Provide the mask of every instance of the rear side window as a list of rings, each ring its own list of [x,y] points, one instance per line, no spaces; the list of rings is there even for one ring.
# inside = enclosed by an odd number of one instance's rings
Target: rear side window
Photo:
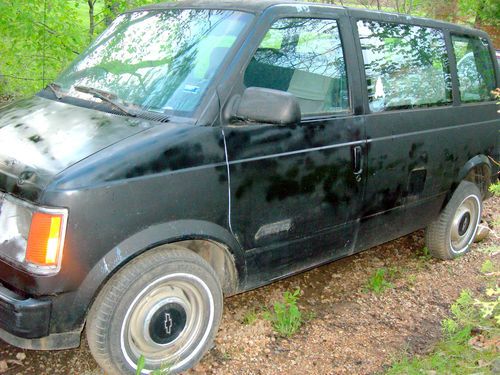
[[[452,40],[454,52],[456,56],[461,102],[476,102],[494,100],[493,96],[491,92],[495,89],[495,81],[493,64],[487,41],[476,37],[452,35]]]
[[[295,18],[279,19],[273,24],[252,59],[245,73],[244,82],[246,87],[260,87],[274,89],[292,93],[297,97],[303,115],[317,115],[345,111],[349,106],[347,80],[343,52],[338,28],[336,20]]]
[[[451,78],[447,53],[444,36],[440,30],[412,25],[361,20],[357,22],[360,38],[368,87],[369,103],[372,112],[446,105],[452,102]]]

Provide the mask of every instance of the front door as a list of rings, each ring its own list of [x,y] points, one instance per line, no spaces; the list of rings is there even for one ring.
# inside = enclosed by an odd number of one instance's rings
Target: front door
[[[263,87],[290,92],[298,98],[302,114],[302,123],[296,126],[283,126],[266,124],[240,123],[224,127],[230,174],[231,226],[233,232],[248,253],[248,285],[256,285],[344,255],[351,252],[362,202],[365,143],[362,124],[352,113],[353,105],[349,89],[351,73],[346,71],[346,55],[355,56],[347,52],[342,43],[346,38],[339,27],[345,20],[337,14],[335,18],[318,18],[276,17],[249,63],[244,74],[244,87]],[[253,279],[255,275],[266,275],[265,280]],[[329,16],[323,11],[323,17]]]

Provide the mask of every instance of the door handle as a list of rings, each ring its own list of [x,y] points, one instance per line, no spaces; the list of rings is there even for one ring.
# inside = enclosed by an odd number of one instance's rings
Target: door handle
[[[359,176],[362,174],[363,170],[363,158],[362,147],[360,146],[356,146],[352,148],[353,166],[353,171],[354,175]]]

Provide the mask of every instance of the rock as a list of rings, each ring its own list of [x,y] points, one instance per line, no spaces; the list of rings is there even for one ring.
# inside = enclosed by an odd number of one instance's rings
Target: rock
[[[496,375],[500,374],[500,359],[497,358],[497,359],[493,361],[492,366],[492,373],[495,375]]]
[[[7,361],[3,360],[0,360],[0,373],[4,373],[8,370],[8,366]]]
[[[474,242],[480,242],[487,238],[491,231],[491,230],[486,222],[482,221],[481,222],[480,224],[479,224],[477,232],[475,237]]]
[[[21,361],[25,360],[26,358],[26,354],[22,352],[20,352],[16,354],[16,359],[20,360]]]

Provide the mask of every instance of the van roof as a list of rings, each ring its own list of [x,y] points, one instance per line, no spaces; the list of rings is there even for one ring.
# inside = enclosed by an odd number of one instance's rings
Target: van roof
[[[416,17],[411,15],[386,12],[361,8],[355,8],[315,2],[307,2],[296,0],[179,0],[179,1],[160,3],[143,6],[134,10],[154,10],[179,8],[210,9],[223,9],[244,11],[258,14],[273,6],[280,5],[292,5],[299,6],[307,12],[308,7],[326,7],[341,9],[345,9],[351,15],[355,17],[375,17],[390,22],[415,23],[424,26],[446,28],[456,32],[461,32],[469,34],[474,34],[483,37],[488,37],[485,32],[465,26],[428,18]]]
[[[313,3],[308,3],[291,0],[180,0],[178,1],[165,3],[161,3],[149,5],[139,8],[140,9],[190,8],[226,9],[239,10],[259,13],[274,5],[286,4],[305,5],[316,5]]]

